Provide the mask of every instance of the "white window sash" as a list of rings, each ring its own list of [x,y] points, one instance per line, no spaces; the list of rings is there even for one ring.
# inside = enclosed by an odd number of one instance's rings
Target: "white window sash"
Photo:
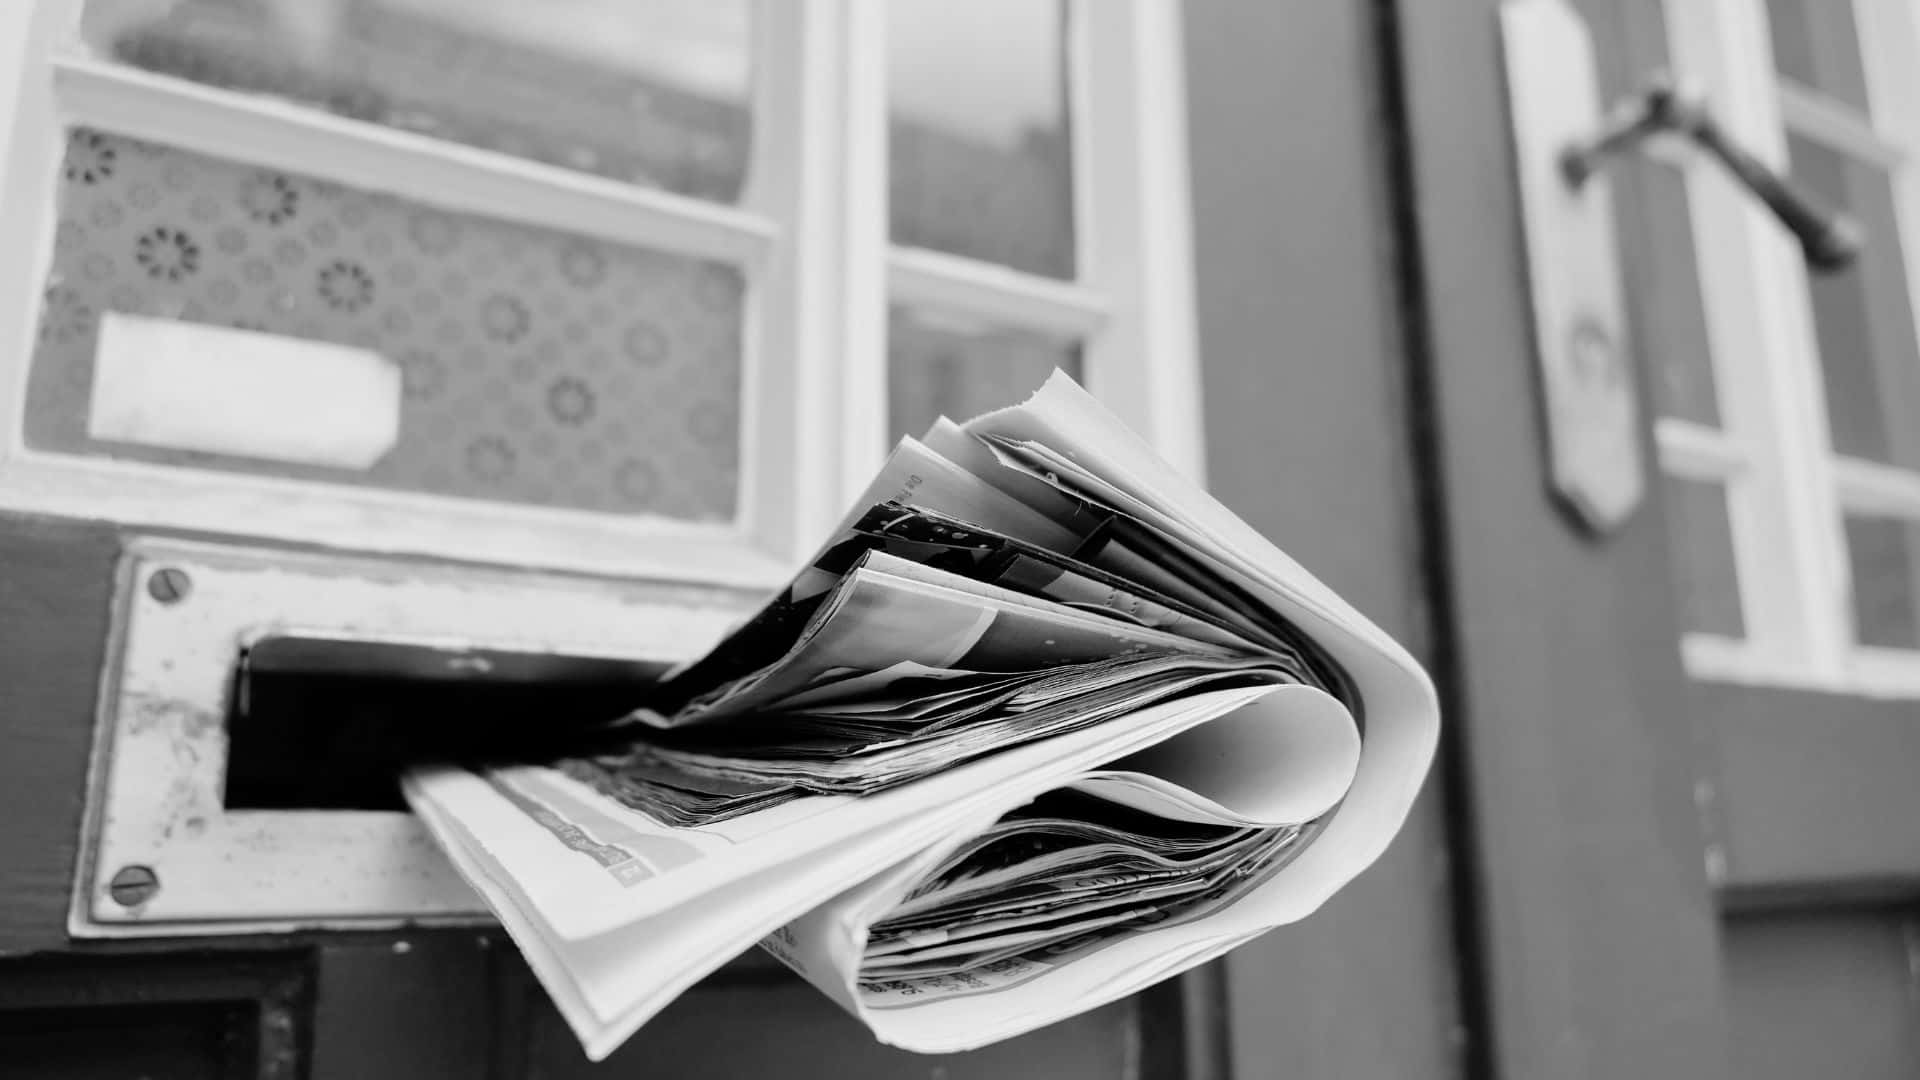
[[[318,110],[159,76],[96,59],[75,43],[80,0],[40,0],[0,13],[0,74],[0,134],[0,233],[16,256],[0,261],[0,511],[112,520],[120,523],[613,575],[769,585],[834,522],[884,451],[887,311],[891,301],[923,301],[991,317],[1009,327],[1082,338],[1090,387],[1178,464],[1197,474],[1202,464],[1178,7],[1169,0],[1104,0],[1074,4],[1071,39],[1080,280],[1069,284],[887,243],[884,0],[823,0],[759,5],[756,18],[755,170],[739,207],[717,205],[333,116]],[[26,447],[21,416],[52,237],[65,128],[87,124],[212,155],[402,195],[467,212],[738,264],[749,274],[738,517],[727,525],[535,507],[37,451]]]
[[[1696,163],[1686,170],[1701,284],[1724,428],[1724,440],[1715,444],[1678,422],[1660,421],[1663,469],[1677,475],[1705,475],[1715,469],[1711,453],[1737,446],[1742,468],[1713,473],[1727,478],[1746,638],[1690,633],[1680,643],[1687,668],[1696,678],[1871,694],[1920,695],[1920,651],[1863,648],[1853,642],[1850,578],[1842,509],[1898,510],[1899,516],[1920,517],[1920,475],[1833,454],[1803,256],[1767,211],[1715,168]],[[1920,222],[1920,194],[1909,162],[1920,141],[1920,122],[1912,118],[1920,84],[1912,70],[1920,54],[1912,13],[1890,0],[1861,0],[1856,9],[1877,123],[1870,127],[1812,91],[1780,78],[1773,63],[1763,0],[1668,0],[1665,11],[1676,70],[1705,82],[1714,111],[1730,137],[1779,167],[1786,163],[1786,133],[1793,130],[1888,170],[1895,182],[1903,251],[1911,255]]]
[[[885,300],[977,316],[1009,328],[1083,342],[1086,385],[1175,465],[1198,479],[1204,477],[1204,449],[1199,400],[1200,372],[1194,309],[1190,189],[1185,122],[1183,36],[1178,5],[1169,0],[1076,0],[1069,6],[1068,64],[1078,281],[1064,282],[968,258],[907,247],[886,248]],[[884,417],[877,417],[857,430],[847,461],[854,475],[868,475],[881,450]],[[885,139],[884,93],[873,96],[881,114],[856,125]],[[876,18],[874,36],[865,39],[872,54],[885,56],[884,21]],[[886,308],[873,311],[884,340]],[[885,386],[884,356],[872,374]],[[884,179],[875,197],[885,206]],[[884,140],[877,154],[884,170]],[[879,215],[884,243],[886,213]]]

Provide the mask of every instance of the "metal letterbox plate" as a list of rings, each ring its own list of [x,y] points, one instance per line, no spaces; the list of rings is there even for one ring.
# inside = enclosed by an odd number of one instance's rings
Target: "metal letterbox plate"
[[[552,576],[421,563],[154,540],[133,543],[119,565],[114,628],[103,680],[87,811],[69,925],[74,936],[174,935],[480,919],[486,910],[409,813],[349,810],[235,810],[225,807],[228,712],[240,650],[268,635],[295,633],[314,637],[442,649],[675,662],[703,651],[753,606],[752,595],[716,589]]]

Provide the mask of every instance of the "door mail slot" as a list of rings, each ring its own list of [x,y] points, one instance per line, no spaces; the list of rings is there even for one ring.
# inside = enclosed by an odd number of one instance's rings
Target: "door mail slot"
[[[228,749],[222,805],[229,810],[406,810],[397,779],[409,766],[436,761],[474,762],[547,757],[589,744],[594,729],[628,712],[670,665],[654,661],[326,637],[308,633],[284,633],[252,641],[239,654],[227,715]]]
[[[478,760],[569,747],[588,726],[623,714],[669,666],[700,653],[751,609],[755,596],[724,589],[568,577],[405,561],[145,540],[131,544],[119,567],[114,628],[101,695],[84,835],[69,922],[75,936],[172,935],[483,919],[485,909],[400,801],[396,778],[410,764],[431,759]]]

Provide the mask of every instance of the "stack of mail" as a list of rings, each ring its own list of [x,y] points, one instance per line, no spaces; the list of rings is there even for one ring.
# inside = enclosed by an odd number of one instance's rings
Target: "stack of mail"
[[[604,1056],[687,986],[757,940],[895,1045],[931,1052],[974,1047],[1075,1014],[1204,962],[1267,929],[1303,917],[1378,856],[1401,823],[1433,754],[1438,710],[1427,677],[1401,648],[1236,517],[1166,465],[1072,381],[1058,374],[1028,402],[904,441],[832,537],[778,596],[701,658],[671,673],[625,718],[559,761],[417,770],[404,783],[411,805],[505,925],[593,1058]]]

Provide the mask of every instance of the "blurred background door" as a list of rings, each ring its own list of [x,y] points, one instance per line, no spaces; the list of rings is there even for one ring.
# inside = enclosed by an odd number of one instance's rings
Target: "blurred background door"
[[[1573,4],[1592,28],[1606,95],[1626,95],[1662,69],[1702,84],[1724,129],[1824,201],[1863,223],[1868,247],[1854,269],[1823,276],[1807,269],[1794,242],[1706,156],[1667,144],[1614,170],[1652,473],[1649,505],[1619,534],[1588,539],[1540,498],[1539,421],[1521,403],[1531,350],[1492,3],[1402,7],[1402,44],[1447,527],[1460,711],[1465,717],[1491,1067],[1513,1076],[1910,1076],[1920,1069],[1915,883],[1920,877],[1920,721],[1915,571],[1920,355],[1915,346],[1916,97],[1914,11],[1906,2],[1639,1]]]
[[[622,588],[704,587],[745,603],[832,516],[898,433],[1018,398],[1056,365],[1077,374],[1160,447],[1425,659],[1446,662],[1422,378],[1407,357],[1418,336],[1392,9],[1384,5],[1062,0],[962,6],[878,2],[458,4],[442,0],[33,0],[0,14],[0,236],[0,741],[0,1060],[27,1075],[349,1077],[637,1075],[1363,1077],[1467,1075],[1471,999],[1456,946],[1455,863],[1439,774],[1390,853],[1325,911],[1176,983],[1003,1046],[940,1060],[889,1052],[770,960],[747,956],[689,993],[603,1066],[592,1069],[507,942],[482,925],[427,930],[399,916],[356,930],[233,931],[110,942],[73,940],[68,916],[150,895],[152,880],[90,873],[81,850],[91,732],[113,634],[116,561],[129,541],[158,534],[275,551],[349,552],[406,566],[555,572]],[[375,458],[288,456],[272,418],[223,443],[197,430],[170,442],[92,423],[91,402],[106,388],[102,324],[199,326],[374,352],[398,365],[394,442]],[[271,838],[252,853],[263,873],[217,903],[266,918],[300,901],[275,884]],[[295,836],[327,809],[263,816],[265,836]],[[160,866],[159,890],[194,887]]]

